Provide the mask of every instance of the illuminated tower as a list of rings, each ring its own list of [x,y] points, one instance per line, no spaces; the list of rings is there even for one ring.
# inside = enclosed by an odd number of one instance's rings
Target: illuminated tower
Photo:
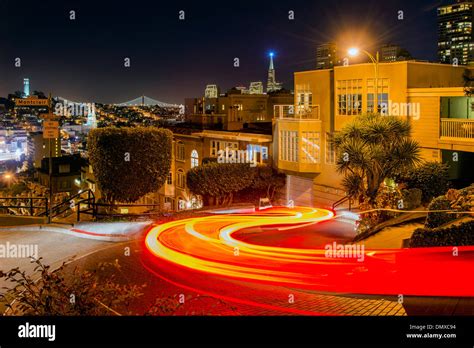
[[[97,127],[97,123],[95,109],[94,107],[90,107],[88,111],[87,120],[86,126],[92,129]]]
[[[29,97],[30,95],[30,89],[29,78],[24,78],[24,95],[25,97]]]
[[[270,58],[270,63],[268,72],[267,89],[267,93],[270,92],[277,91],[282,89],[282,84],[277,82],[276,83],[275,71],[273,61],[274,52],[270,52],[269,56]]]

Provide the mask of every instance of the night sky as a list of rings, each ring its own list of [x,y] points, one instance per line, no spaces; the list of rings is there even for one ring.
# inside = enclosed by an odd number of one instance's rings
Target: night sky
[[[315,65],[315,48],[318,43],[335,40],[342,47],[356,45],[370,49],[381,43],[396,43],[406,48],[417,59],[436,60],[437,30],[436,7],[450,2],[439,0],[391,0],[261,1],[143,1],[34,1],[0,0],[0,96],[22,89],[23,77],[30,77],[31,91],[38,90],[81,102],[98,102],[115,103],[127,101],[143,94],[165,102],[182,103],[184,98],[202,95],[206,84],[217,83],[223,91],[238,84],[248,86],[250,81],[266,81],[269,51],[275,51],[276,80],[283,82],[286,88],[293,88],[293,72],[313,69]],[[15,57],[22,58],[22,68],[14,68]],[[131,57],[131,68],[124,68],[124,57]],[[69,20],[69,10],[76,10],[76,21]],[[178,20],[178,10],[185,10],[185,21]],[[240,58],[240,68],[234,68],[233,62],[234,57]],[[288,20],[288,10],[295,11],[295,20]],[[404,11],[404,21],[397,18],[399,9]]]

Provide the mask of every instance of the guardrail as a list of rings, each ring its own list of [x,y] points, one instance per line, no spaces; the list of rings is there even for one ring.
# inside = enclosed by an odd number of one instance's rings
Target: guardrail
[[[441,118],[440,133],[440,137],[450,138],[465,139],[474,140],[474,120],[461,119],[445,118]]]

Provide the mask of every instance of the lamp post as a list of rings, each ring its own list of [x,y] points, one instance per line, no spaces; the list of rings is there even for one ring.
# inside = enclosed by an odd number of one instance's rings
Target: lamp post
[[[361,51],[368,56],[372,63],[373,63],[375,72],[374,89],[374,103],[373,110],[371,111],[377,110],[378,113],[378,88],[379,66],[379,54],[378,50],[375,57],[369,52],[365,50],[360,50],[357,48],[350,48],[347,53],[351,56],[357,56],[359,53]]]
[[[4,176],[4,178],[7,183],[7,187],[9,188],[12,180],[13,179],[13,175],[9,173],[5,173]]]

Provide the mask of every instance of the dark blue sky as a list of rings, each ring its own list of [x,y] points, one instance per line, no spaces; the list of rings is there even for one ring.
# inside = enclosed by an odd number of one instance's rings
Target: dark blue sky
[[[293,72],[312,69],[315,65],[315,48],[318,43],[336,40],[341,46],[364,43],[368,49],[382,43],[396,43],[407,48],[417,59],[436,60],[436,46],[437,34],[436,7],[450,1],[434,0],[383,0],[269,1],[265,0],[241,1],[128,1],[34,1],[0,0],[0,97],[22,88],[22,77],[30,77],[31,88],[79,101],[122,102],[143,94],[167,102],[182,102],[184,97],[202,95],[206,83],[217,83],[223,91],[235,85],[248,85],[250,81],[265,81],[268,65],[267,53],[271,50],[276,52],[275,60],[277,80],[284,82],[286,87],[292,88]],[[131,68],[123,68],[124,57],[131,57]],[[186,20],[178,21],[178,10],[185,10]],[[15,57],[22,58],[22,68],[14,68]],[[69,10],[76,10],[76,21],[69,21]],[[240,60],[240,68],[234,68],[233,60],[237,56]],[[295,11],[295,20],[288,20],[289,10]],[[404,20],[398,20],[398,10],[404,11]]]

